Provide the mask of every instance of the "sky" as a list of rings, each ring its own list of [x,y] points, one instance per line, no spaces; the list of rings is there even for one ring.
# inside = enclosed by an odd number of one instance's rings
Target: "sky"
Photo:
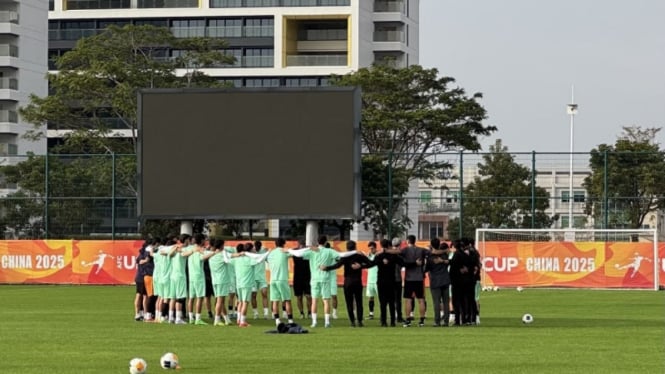
[[[571,120],[565,109],[573,94],[579,109],[573,120],[574,152],[589,152],[600,144],[614,144],[623,127],[636,125],[646,128],[662,128],[656,140],[665,149],[665,0],[420,0],[420,15],[419,64],[427,68],[437,68],[440,76],[452,77],[468,94],[483,93],[482,104],[488,112],[487,124],[499,128],[492,135],[481,139],[484,152],[499,139],[512,152],[569,152]]]

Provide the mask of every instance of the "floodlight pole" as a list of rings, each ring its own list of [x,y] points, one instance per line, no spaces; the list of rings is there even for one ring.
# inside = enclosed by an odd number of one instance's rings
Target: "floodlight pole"
[[[569,216],[568,228],[573,229],[573,163],[574,141],[574,117],[578,110],[578,105],[574,103],[574,86],[572,86],[571,95],[571,103],[567,105],[567,112],[570,116],[570,144],[569,167],[569,207],[568,218]]]

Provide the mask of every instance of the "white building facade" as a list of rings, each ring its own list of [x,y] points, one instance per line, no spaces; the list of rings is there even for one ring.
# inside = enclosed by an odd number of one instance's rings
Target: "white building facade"
[[[202,70],[207,74],[238,87],[305,87],[326,86],[331,75],[343,75],[371,65],[388,61],[399,68],[419,63],[419,0],[49,0],[48,49],[49,57],[57,57],[74,48],[76,41],[83,37],[97,34],[109,25],[148,24],[170,28],[175,35],[185,37],[202,36],[223,38],[228,44],[226,53],[234,56],[236,62],[227,66]],[[279,235],[279,222],[271,221],[264,227],[271,237]],[[352,231],[352,238],[361,239],[372,235],[358,228]],[[48,129],[49,138],[56,139],[62,135],[62,129]],[[412,216],[417,219],[418,207],[412,207]],[[166,57],[174,57],[177,51],[168,51],[172,55]],[[413,194],[417,196],[417,188],[414,184]]]
[[[47,20],[48,12],[47,3],[42,0],[19,0],[15,1],[0,1],[0,163],[14,163],[20,160],[10,156],[24,155],[30,152],[37,154],[46,154],[46,140],[32,141],[21,138],[33,126],[23,121],[19,114],[19,109],[29,103],[30,94],[34,94],[41,97],[46,96],[48,92],[47,82],[45,78],[47,71]],[[12,186],[2,186],[3,190],[12,189]]]

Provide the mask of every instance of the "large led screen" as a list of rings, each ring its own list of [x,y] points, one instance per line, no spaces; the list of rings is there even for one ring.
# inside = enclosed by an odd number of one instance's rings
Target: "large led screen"
[[[152,89],[140,91],[138,99],[138,130],[139,218],[144,219],[245,219],[278,218],[315,219],[332,218],[358,218],[360,206],[360,112],[361,108],[360,89],[349,87],[315,88]]]

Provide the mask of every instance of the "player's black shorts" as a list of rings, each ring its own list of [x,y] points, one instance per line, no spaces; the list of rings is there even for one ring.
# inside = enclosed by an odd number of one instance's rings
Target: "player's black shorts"
[[[214,291],[213,287],[212,280],[211,278],[206,278],[205,281],[205,293],[206,297],[212,297],[214,294],[213,290]]]
[[[311,295],[311,290],[310,281],[308,280],[302,280],[294,279],[293,284],[294,297],[295,296]]]
[[[147,295],[147,293],[144,282],[136,282],[136,293],[142,295]]]
[[[405,281],[404,285],[403,294],[403,298],[410,298],[414,297],[418,299],[424,298],[424,281]]]

